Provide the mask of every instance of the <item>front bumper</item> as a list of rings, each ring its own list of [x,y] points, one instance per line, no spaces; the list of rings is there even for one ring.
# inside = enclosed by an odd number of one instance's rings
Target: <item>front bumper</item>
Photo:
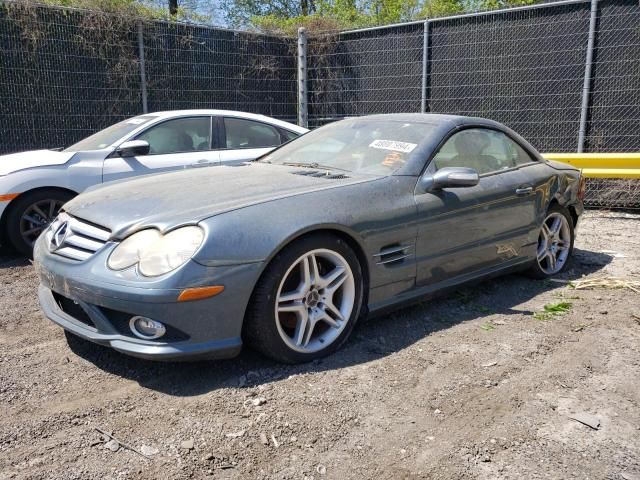
[[[66,330],[82,338],[132,356],[157,360],[177,360],[205,358],[229,358],[238,354],[242,348],[241,333],[244,312],[260,270],[259,263],[225,267],[206,267],[191,261],[184,268],[189,268],[202,283],[208,276],[210,284],[223,284],[226,290],[215,297],[187,302],[176,301],[182,288],[171,288],[170,276],[161,288],[136,288],[118,283],[114,275],[114,283],[108,283],[97,276],[84,276],[102,262],[100,252],[85,262],[70,263],[49,252],[38,240],[34,253],[35,265],[40,280],[39,299],[42,310],[49,319]],[[136,337],[129,328],[129,318],[137,315],[147,317],[163,323],[168,330],[164,336],[155,340],[146,340]],[[188,287],[203,286],[189,283]]]
[[[94,324],[102,327],[93,327],[65,312],[55,300],[53,292],[44,286],[40,284],[38,294],[41,307],[47,318],[73,334],[95,343],[110,347],[122,353],[141,358],[160,360],[170,360],[204,358],[230,358],[237,355],[241,351],[242,343],[239,337],[198,343],[194,342],[162,343],[133,338],[119,333],[111,327],[103,328],[110,323],[106,316],[102,314],[100,308],[94,305],[77,302],[88,314]]]

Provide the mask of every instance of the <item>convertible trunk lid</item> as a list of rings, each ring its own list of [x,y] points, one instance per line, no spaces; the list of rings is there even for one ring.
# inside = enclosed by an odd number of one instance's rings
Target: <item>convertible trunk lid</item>
[[[121,238],[141,228],[152,226],[164,230],[180,225],[192,224],[215,215],[256,204],[294,195],[304,194],[323,189],[337,188],[373,180],[379,177],[363,176],[317,176],[297,174],[304,168],[256,163],[239,166],[221,166],[190,169],[173,173],[143,176],[136,179],[114,182],[90,190],[80,195],[65,205],[64,210],[74,216],[111,230],[114,238]]]

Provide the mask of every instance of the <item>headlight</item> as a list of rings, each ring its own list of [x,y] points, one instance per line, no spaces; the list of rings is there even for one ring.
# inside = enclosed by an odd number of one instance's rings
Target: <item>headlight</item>
[[[144,250],[162,238],[160,232],[154,229],[147,229],[134,234],[124,240],[112,253],[109,258],[108,263],[109,268],[116,270],[122,270],[131,267],[139,262],[142,256]]]
[[[188,261],[200,246],[204,238],[204,231],[199,227],[193,226],[176,229],[163,236],[159,231],[152,229],[144,230],[133,235],[124,240],[111,254],[108,261],[109,268],[116,270],[121,270],[138,264],[139,271],[142,275],[151,277],[165,274],[179,267]]]

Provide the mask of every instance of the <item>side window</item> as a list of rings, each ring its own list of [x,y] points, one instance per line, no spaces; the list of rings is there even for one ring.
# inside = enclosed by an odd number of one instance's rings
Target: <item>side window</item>
[[[180,118],[166,121],[150,128],[138,136],[137,139],[147,141],[150,146],[150,154],[164,154],[199,151],[205,151],[210,149],[211,131],[211,121],[210,117],[193,117],[189,118]]]
[[[285,142],[288,142],[293,140],[299,137],[300,135],[298,133],[283,129],[280,129],[281,135]]]
[[[486,129],[476,128],[464,130],[453,135],[443,146],[433,159],[436,169],[447,167],[467,167],[474,168],[480,175],[514,167],[534,160],[515,142],[502,132]]]
[[[281,144],[280,135],[275,127],[262,123],[250,120],[229,117],[224,119],[226,135],[226,148],[232,149],[273,147]]]
[[[521,165],[533,162],[536,160],[528,153],[518,144],[507,137],[507,141],[509,142],[512,147],[511,152],[512,157],[517,165]]]

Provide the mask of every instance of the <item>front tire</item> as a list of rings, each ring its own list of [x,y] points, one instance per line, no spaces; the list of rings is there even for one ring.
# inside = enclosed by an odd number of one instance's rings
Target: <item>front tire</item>
[[[317,234],[300,239],[287,247],[272,260],[260,279],[252,296],[243,327],[243,337],[248,344],[265,355],[284,363],[303,363],[326,356],[336,351],[350,335],[360,314],[363,296],[363,279],[361,267],[356,254],[344,240],[331,234]]]
[[[56,217],[61,207],[74,196],[69,192],[52,189],[43,189],[27,193],[20,196],[10,205],[6,225],[6,234],[10,242],[17,251],[27,257],[31,257],[33,253],[33,247],[38,237]]]
[[[566,267],[573,250],[575,235],[574,227],[571,215],[567,209],[558,205],[553,205],[548,210],[541,226],[537,245],[536,260],[528,272],[532,277],[540,279],[548,278],[562,272]]]

